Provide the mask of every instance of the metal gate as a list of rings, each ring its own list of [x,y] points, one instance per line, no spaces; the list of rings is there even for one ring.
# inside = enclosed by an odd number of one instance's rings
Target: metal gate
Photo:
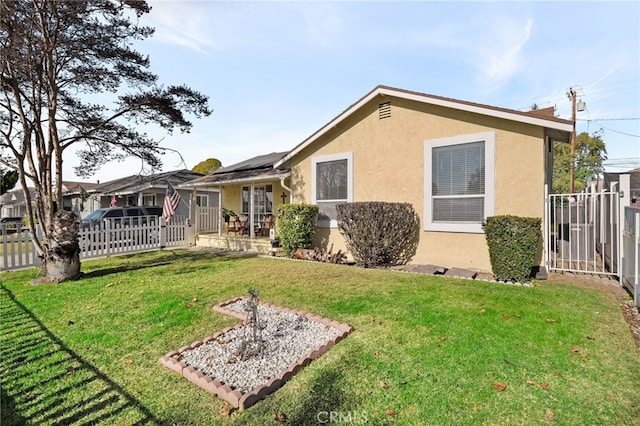
[[[546,262],[548,271],[587,273],[619,276],[620,260],[620,191],[596,191],[594,186],[582,192],[571,194],[546,194],[545,229],[545,246]]]

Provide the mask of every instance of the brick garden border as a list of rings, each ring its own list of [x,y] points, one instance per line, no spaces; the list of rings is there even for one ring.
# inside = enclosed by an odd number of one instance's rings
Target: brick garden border
[[[246,393],[231,389],[229,385],[223,384],[192,366],[188,366],[181,360],[183,352],[194,349],[203,344],[216,339],[221,335],[233,329],[243,326],[243,322],[238,323],[237,325],[225,328],[215,334],[200,341],[196,341],[175,351],[170,352],[159,359],[160,364],[173,371],[178,373],[191,382],[208,392],[226,401],[234,407],[243,410],[253,405],[268,395],[274,392],[281,387],[300,370],[325,353],[337,343],[348,335],[353,330],[351,326],[333,321],[319,316],[274,305],[260,302],[260,305],[268,307],[275,310],[294,314],[337,329],[342,333],[313,349],[274,378]],[[247,298],[238,297],[214,306],[213,311],[232,316],[244,321],[245,317],[242,313],[229,310],[225,306]]]

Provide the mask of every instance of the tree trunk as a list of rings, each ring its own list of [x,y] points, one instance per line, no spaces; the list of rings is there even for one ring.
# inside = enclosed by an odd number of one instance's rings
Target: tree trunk
[[[57,283],[77,279],[80,275],[80,252],[78,240],[78,226],[75,213],[68,211],[59,211],[54,216],[52,226],[52,232],[50,232],[48,240],[44,243],[45,251],[43,257],[44,281],[53,283]]]

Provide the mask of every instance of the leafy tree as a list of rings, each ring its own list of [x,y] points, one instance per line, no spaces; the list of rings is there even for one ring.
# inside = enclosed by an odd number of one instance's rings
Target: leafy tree
[[[199,163],[193,167],[192,171],[203,174],[207,174],[216,170],[222,167],[222,163],[218,159],[210,158],[206,160]]]
[[[604,171],[603,162],[607,159],[605,143],[602,139],[603,130],[600,130],[590,135],[584,131],[576,136],[575,188],[576,192],[583,190],[587,186],[588,182]],[[566,193],[570,192],[571,184],[571,145],[564,143],[557,143],[554,145],[553,184],[553,193]]]
[[[34,191],[24,190],[32,238],[42,260],[45,281],[58,282],[79,277],[80,266],[76,219],[73,213],[57,209],[62,205],[62,157],[74,147],[81,163],[76,169],[77,176],[90,176],[107,162],[133,156],[152,171],[161,169],[160,155],[167,151],[144,131],[146,125],[158,125],[169,133],[176,129],[187,133],[193,125],[186,116],[192,115],[198,118],[210,114],[207,97],[185,86],[163,86],[157,83],[158,77],[149,71],[149,58],[133,49],[133,43],[152,36],[154,29],[140,25],[140,18],[151,11],[145,0],[77,0],[71,1],[18,0],[0,2],[0,163],[18,172],[22,188],[33,187]],[[36,237],[34,216],[38,218],[43,232],[41,239]]]
[[[17,171],[13,170],[5,170],[0,167],[0,195],[4,194],[15,187],[19,177]]]

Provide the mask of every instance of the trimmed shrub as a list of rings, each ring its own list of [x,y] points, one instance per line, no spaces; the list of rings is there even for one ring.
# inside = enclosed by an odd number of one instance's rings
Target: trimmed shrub
[[[412,205],[408,203],[366,202],[343,203],[336,206],[338,226],[357,265],[364,267],[392,266],[407,263],[415,254],[419,238],[419,225],[420,221]]]
[[[535,262],[535,257],[541,237],[541,219],[537,218],[503,215],[490,217],[483,221],[483,227],[489,251],[492,271],[498,280],[505,281],[528,281]]]
[[[316,230],[316,221],[319,210],[318,206],[305,204],[286,204],[278,207],[278,217],[276,222],[276,226],[279,237],[280,245],[288,256],[298,248],[311,248],[314,238]]]

